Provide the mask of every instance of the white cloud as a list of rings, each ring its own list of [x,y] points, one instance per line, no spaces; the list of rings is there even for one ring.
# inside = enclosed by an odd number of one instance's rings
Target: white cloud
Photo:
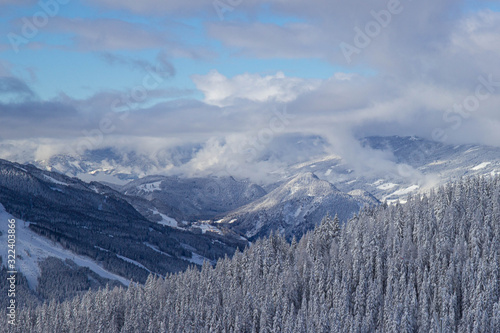
[[[498,37],[500,33],[500,13],[489,10],[485,10],[475,14],[463,20],[460,25],[460,30],[453,34],[452,37],[453,45],[461,50],[475,54],[480,54],[486,51],[491,51],[497,54],[500,54],[500,45],[498,42]]]
[[[273,102],[286,103],[294,100],[301,94],[312,91],[318,88],[321,82],[320,80],[312,80],[290,77],[286,77],[281,71],[273,75],[262,76],[258,74],[252,74],[246,73],[229,78],[221,74],[217,70],[213,70],[206,75],[195,75],[191,77],[198,89],[205,94],[205,103],[218,106],[228,106],[233,105],[239,100],[246,100],[254,102]]]

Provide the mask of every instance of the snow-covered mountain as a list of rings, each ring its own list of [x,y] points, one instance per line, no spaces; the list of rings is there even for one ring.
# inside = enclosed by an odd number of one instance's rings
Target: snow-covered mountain
[[[199,220],[207,220],[249,203],[265,195],[266,191],[258,185],[245,181],[238,181],[231,177],[184,178],[161,176],[148,176],[116,188],[128,197],[137,197],[145,199],[152,203],[158,212],[181,221],[193,222]],[[152,215],[151,213],[136,205],[134,200],[129,202],[146,216]]]
[[[159,150],[153,155],[131,150],[118,149],[111,147],[87,150],[80,156],[61,154],[57,154],[43,160],[30,158],[33,153],[22,155],[15,155],[15,160],[32,164],[44,170],[65,174],[69,176],[78,177],[87,181],[106,181],[123,185],[133,180],[150,175],[154,175],[163,173],[173,167],[179,166],[189,161],[200,148],[200,145],[188,145],[190,144],[172,148]]]
[[[368,168],[364,169],[337,155],[326,155],[307,162],[292,165],[278,172],[283,177],[289,177],[302,172],[313,172],[321,179],[329,181],[343,191],[348,192],[359,189],[369,192],[382,201],[405,200],[408,195],[422,192],[465,176],[480,175],[485,176],[500,173],[500,148],[478,145],[451,145],[414,137],[390,136],[392,137],[368,137],[360,140],[364,149],[379,152],[383,152],[387,162],[381,167],[373,169]],[[384,168],[386,164],[391,168]]]
[[[128,202],[149,220],[184,230],[197,229],[219,232],[221,225],[209,225],[202,220],[222,219],[227,213],[255,203],[265,195],[285,185],[296,176],[311,172],[320,179],[326,181],[354,198],[375,203],[374,195],[380,201],[404,201],[409,194],[419,193],[466,175],[490,175],[500,171],[500,148],[477,145],[451,145],[413,137],[368,137],[360,140],[359,157],[325,154],[328,143],[318,137],[304,137],[289,136],[278,138],[271,143],[269,148],[260,153],[262,160],[286,159],[279,147],[286,147],[288,157],[295,146],[302,162],[275,169],[269,177],[263,177],[258,185],[243,179],[210,176],[191,178],[153,175],[172,165],[181,166],[192,158],[201,147],[197,146],[182,147],[164,152],[153,157],[133,152],[124,153],[112,148],[89,151],[81,157],[55,156],[48,161],[37,161],[37,165],[87,179],[114,180],[115,185],[108,184],[123,195]],[[228,227],[235,229],[229,224],[221,224]],[[116,185],[118,177],[122,183]]]
[[[67,274],[78,275],[84,282],[80,286],[97,280],[111,279],[126,283],[131,280],[144,282],[149,273],[163,274],[184,270],[191,264],[202,264],[204,259],[212,262],[222,256],[231,255],[238,247],[243,248],[247,243],[237,237],[221,233],[193,232],[187,229],[183,230],[149,220],[142,215],[129,203],[124,195],[105,185],[95,182],[89,183],[57,173],[41,170],[31,165],[21,165],[0,159],[0,217],[4,219],[0,231],[0,235],[5,241],[8,234],[4,227],[8,219],[13,217],[17,220],[18,254],[19,271],[27,277],[30,287],[34,288],[51,280],[44,273],[43,267],[52,267],[44,271],[49,275],[62,270],[72,270]],[[4,253],[2,263],[6,264]],[[57,260],[47,261],[49,257]]]
[[[417,193],[466,175],[489,175],[500,171],[500,148],[472,144],[462,145],[447,144],[414,137],[368,137],[360,140],[361,148],[355,152],[356,156],[345,156],[346,152],[333,155],[328,153],[328,142],[320,137],[314,136],[297,136],[289,135],[275,138],[257,157],[260,162],[280,161],[278,168],[257,183],[268,192],[295,175],[306,172],[312,172],[320,178],[333,184],[343,191],[348,192],[359,189],[369,192],[380,200],[404,200],[409,193]],[[181,167],[189,161],[202,149],[200,145],[189,145],[161,151],[153,156],[142,153],[111,148],[91,150],[78,157],[63,155],[56,155],[47,160],[37,160],[30,163],[46,170],[55,171],[89,181],[105,181],[124,185],[133,180],[157,174],[167,174],[171,168]],[[374,161],[370,160],[374,152],[384,157]]]
[[[15,237],[16,269],[26,277],[29,287],[34,290],[37,289],[42,272],[39,264],[44,260],[51,257],[63,260],[70,260],[79,266],[88,268],[99,276],[105,279],[118,281],[125,285],[129,284],[129,280],[111,272],[103,268],[102,265],[88,257],[77,254],[59,244],[54,242],[49,239],[38,234],[29,227],[31,223],[17,218],[6,212],[5,208],[0,203],[0,218],[4,223],[0,223],[0,239],[3,244],[7,244],[8,228],[7,221],[14,221],[15,229]],[[7,263],[8,256],[7,251],[8,247],[4,246],[0,253],[3,264]]]
[[[0,160],[0,217],[5,219],[14,216],[23,225],[19,229],[20,270],[25,272],[30,287],[44,285],[51,280],[47,272],[64,272],[71,275],[77,274],[82,281],[100,281],[101,285],[110,279],[125,283],[129,280],[143,281],[150,272],[160,273],[181,271],[193,263],[200,264],[206,259],[213,261],[246,245],[248,241],[277,231],[289,238],[301,235],[318,223],[327,214],[339,216],[344,222],[365,205],[375,205],[384,200],[404,200],[408,194],[421,192],[463,176],[496,174],[500,172],[500,148],[475,145],[448,145],[419,138],[394,136],[390,137],[369,137],[361,140],[361,158],[375,156],[373,168],[366,168],[373,160],[357,163],[349,156],[326,155],[321,148],[327,143],[319,140],[301,142],[301,152],[310,150],[307,160],[279,168],[259,184],[243,179],[210,176],[191,178],[153,175],[167,165],[181,165],[191,158],[196,147],[185,147],[162,157],[163,164],[144,155],[120,154],[112,149],[92,151],[80,157],[56,156],[49,161],[38,161],[44,168]],[[98,175],[121,179],[122,183],[85,182],[73,175],[86,176],[90,179],[104,179]],[[263,156],[271,161],[274,157],[267,152]],[[6,235],[5,225],[0,231],[2,237]]]
[[[272,231],[276,231],[290,238],[294,236],[300,237],[305,232],[311,229],[317,224],[328,214],[332,216],[337,214],[342,222],[350,218],[365,205],[373,205],[378,200],[361,191],[352,192],[353,195],[342,192],[329,182],[320,179],[311,172],[296,175],[266,195],[229,213],[223,218],[216,222],[243,234],[248,240],[267,235]]]

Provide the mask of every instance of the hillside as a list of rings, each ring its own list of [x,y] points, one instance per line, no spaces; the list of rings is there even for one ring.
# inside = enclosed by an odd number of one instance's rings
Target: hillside
[[[233,230],[239,232],[249,239],[254,239],[268,235],[272,230],[281,234],[290,239],[294,236],[299,238],[307,231],[311,229],[326,215],[338,215],[341,221],[345,222],[358,212],[365,205],[376,204],[376,200],[372,202],[366,201],[362,194],[353,196],[340,191],[333,185],[320,179],[312,173],[304,173],[294,177],[259,199],[237,209],[229,213],[216,222]]]
[[[381,205],[363,213],[338,230],[335,224],[327,220],[299,241],[291,244],[276,235],[258,241],[251,247],[229,259],[219,260],[215,268],[204,264],[202,271],[192,270],[162,278],[150,277],[145,285],[132,285],[127,289],[107,289],[87,294],[73,301],[41,307],[19,312],[19,326],[11,327],[12,332],[82,331],[129,332],[343,332],[500,332],[500,177],[492,179],[473,178],[439,188],[428,196],[410,198],[406,205]],[[5,325],[5,316],[1,316],[0,324]]]

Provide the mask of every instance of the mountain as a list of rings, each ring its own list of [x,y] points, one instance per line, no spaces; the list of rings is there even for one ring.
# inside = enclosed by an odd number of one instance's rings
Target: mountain
[[[193,270],[161,278],[151,276],[144,285],[132,285],[127,289],[102,289],[68,301],[20,310],[17,314],[18,323],[12,332],[295,332],[500,332],[500,176],[489,179],[473,178],[449,185],[426,196],[415,196],[404,205],[382,205],[359,214],[355,220],[339,229],[337,223],[324,223],[297,242],[290,243],[278,235],[258,240],[250,247],[228,259],[219,261],[215,268],[206,265],[200,270]],[[7,327],[8,316],[0,316],[0,325]]]
[[[342,156],[350,152],[333,155],[327,141],[317,136],[279,135],[256,155],[257,161],[267,163],[280,162],[275,170],[259,180],[258,184],[267,192],[271,191],[291,177],[304,172],[312,172],[322,179],[331,183],[344,192],[361,189],[372,194],[380,201],[390,201],[405,200],[408,194],[421,192],[463,176],[474,175],[490,175],[500,171],[500,148],[471,144],[457,145],[438,142],[416,137],[386,136],[374,136],[359,139],[361,149],[351,156]],[[203,147],[199,145],[186,145],[167,149],[152,155],[131,151],[124,151],[113,148],[96,149],[87,151],[81,156],[56,155],[46,160],[28,160],[39,168],[62,173],[89,181],[103,181],[124,185],[133,180],[157,174],[164,174],[177,167],[182,171],[182,166],[189,162]],[[371,161],[374,154],[381,158]]]
[[[126,185],[117,188],[120,192],[129,197],[145,199],[151,203],[158,212],[180,221],[192,222],[211,219],[216,216],[227,212],[249,203],[265,195],[266,191],[261,187],[247,181],[238,181],[231,177],[184,178],[161,176],[149,176],[131,182]],[[150,216],[152,212],[148,212],[134,202],[129,201],[134,205],[146,216]]]
[[[149,153],[139,150],[128,148],[105,147],[86,150],[80,155],[56,154],[45,159],[36,159],[36,151],[31,147],[24,147],[16,150],[11,147],[0,142],[0,151],[16,151],[16,153],[8,154],[5,158],[23,163],[30,163],[44,170],[62,173],[71,176],[76,176],[87,181],[106,181],[123,185],[130,181],[152,175],[165,174],[184,174],[180,171],[172,172],[175,168],[183,166],[193,160],[203,148],[203,144],[187,144],[166,148],[161,148],[153,153]],[[275,136],[273,140],[265,145],[265,149],[259,149],[256,153],[256,159],[260,161],[285,161],[289,164],[307,161],[319,155],[325,155],[326,139],[316,135],[307,135],[296,133],[288,133]]]
[[[131,150],[123,150],[110,147],[87,150],[78,156],[62,154],[56,154],[45,160],[35,160],[28,154],[16,156],[16,160],[27,162],[36,166],[41,169],[61,173],[70,176],[77,176],[82,179],[90,181],[109,181],[114,183],[125,184],[129,181],[150,175],[158,174],[172,167],[179,166],[187,162],[193,157],[195,153],[201,149],[200,145],[188,144],[158,151],[153,156]]]
[[[59,260],[59,270],[71,268],[87,276],[86,280],[95,279],[96,274],[105,279],[111,279],[126,283],[131,280],[144,282],[149,273],[163,275],[184,270],[193,263],[201,265],[204,259],[213,262],[222,256],[233,254],[237,248],[243,248],[248,243],[235,237],[214,233],[191,232],[174,228],[148,220],[124,199],[124,195],[100,183],[89,183],[57,173],[41,170],[31,165],[23,165],[0,160],[0,200],[2,216],[13,217],[18,220],[19,250],[19,270],[27,276],[30,286],[36,288],[39,283],[47,280],[43,275],[42,260],[53,257]],[[76,266],[89,268],[92,272],[83,272]],[[8,233],[2,228],[2,238],[6,237]],[[45,264],[51,267],[55,265],[53,261]],[[53,274],[56,270],[51,268],[48,273]]]
[[[385,159],[381,165],[373,170],[351,163],[340,155],[325,155],[306,162],[291,165],[279,172],[284,177],[290,177],[302,172],[313,172],[321,179],[329,181],[342,191],[348,192],[361,189],[372,194],[381,201],[405,201],[408,194],[425,192],[432,188],[466,176],[486,176],[500,173],[500,148],[474,144],[454,145],[437,142],[416,137],[404,137],[396,136],[384,137],[374,136],[361,139],[360,143],[366,156],[372,156],[374,152],[382,153]]]
[[[242,234],[250,240],[267,235],[272,231],[276,231],[288,238],[295,236],[299,237],[308,230],[312,229],[327,214],[333,215],[337,214],[341,221],[347,221],[365,205],[372,205],[377,203],[376,199],[361,191],[355,192],[354,196],[342,192],[329,182],[322,180],[312,173],[308,172],[294,176],[266,195],[225,215],[218,223]]]

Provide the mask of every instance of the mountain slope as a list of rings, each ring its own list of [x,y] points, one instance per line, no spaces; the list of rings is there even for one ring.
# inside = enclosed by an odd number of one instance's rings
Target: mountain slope
[[[244,247],[246,242],[213,234],[194,233],[173,228],[149,221],[138,212],[124,199],[122,194],[104,185],[97,183],[88,183],[56,173],[40,170],[30,165],[21,165],[0,159],[0,202],[5,208],[6,212],[21,220],[30,222],[25,232],[41,242],[53,242],[53,251],[44,246],[44,252],[49,256],[55,256],[66,260],[70,253],[87,258],[103,269],[126,279],[144,282],[150,271],[162,275],[171,272],[177,272],[185,269],[194,262],[200,264],[204,257],[212,261],[222,256],[233,253],[238,247]]]
[[[261,175],[267,181],[259,184],[268,192],[291,177],[304,172],[313,172],[321,179],[328,181],[341,190],[347,192],[358,189],[370,192],[380,200],[396,201],[405,199],[409,193],[417,193],[466,175],[484,175],[500,172],[500,148],[471,144],[455,145],[414,137],[386,136],[373,136],[360,139],[360,145],[355,151],[333,152],[327,140],[320,137],[294,136],[277,136],[257,157],[258,162],[272,163],[279,161],[271,173]],[[128,180],[173,171],[181,175],[185,165],[200,151],[201,147],[196,145],[176,147],[149,157],[132,151],[125,152],[111,148],[87,151],[80,157],[57,155],[45,161],[32,161],[36,165],[49,170],[57,170],[71,176],[77,176],[83,179],[116,182],[122,185]]]
[[[61,304],[27,309],[18,313],[19,321],[16,332],[124,332],[298,332],[500,332],[500,177],[492,179],[471,179],[442,188],[428,196],[415,196],[406,205],[380,205],[359,215],[357,219],[338,230],[335,224],[325,223],[295,243],[289,243],[277,236],[262,239],[231,259],[221,260],[215,268],[205,265],[201,271],[194,270],[162,278],[150,277],[145,285],[133,285],[127,290],[104,289]],[[7,326],[7,316],[1,316],[0,325]]]
[[[382,152],[385,160],[373,161],[374,165],[364,165],[365,169],[350,163],[341,156],[335,155],[324,156],[310,161],[289,166],[280,172],[285,177],[290,177],[302,172],[313,172],[321,179],[329,181],[341,190],[347,192],[354,190],[361,189],[374,195],[377,199],[390,201],[405,200],[408,194],[421,192],[464,176],[482,176],[500,173],[500,148],[472,144],[462,145],[447,144],[416,137],[408,137],[392,136],[384,137],[375,136],[360,139],[364,152],[369,156]],[[384,163],[379,166],[375,163]]]
[[[305,232],[313,228],[327,214],[333,215],[337,214],[341,221],[345,221],[359,211],[361,207],[371,203],[362,197],[354,197],[340,191],[333,185],[320,179],[312,173],[304,173],[296,176],[281,185],[263,197],[228,214],[217,222],[243,234],[246,238],[253,239],[266,235],[271,231],[277,231],[289,239],[293,236],[299,237]]]
[[[184,178],[160,176],[149,176],[131,182],[119,188],[120,192],[132,198],[136,197],[148,200],[158,212],[181,221],[193,222],[199,220],[207,220],[249,203],[261,197],[267,193],[259,186],[246,181],[238,181],[231,177]],[[152,215],[146,210],[137,201],[129,201],[145,216]]]

